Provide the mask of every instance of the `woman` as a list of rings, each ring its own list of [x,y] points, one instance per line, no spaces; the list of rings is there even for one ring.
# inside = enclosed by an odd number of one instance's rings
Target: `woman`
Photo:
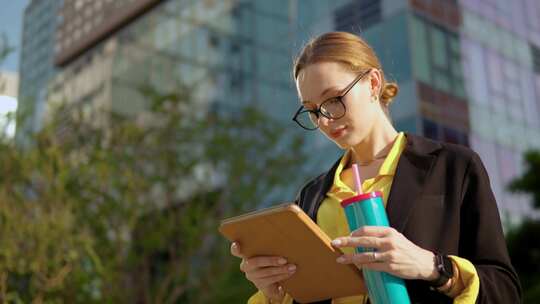
[[[296,59],[293,71],[301,106],[293,119],[302,127],[309,130],[318,129],[346,152],[328,171],[307,183],[300,191],[296,202],[333,240],[333,245],[346,253],[335,262],[353,264],[360,268],[384,271],[405,279],[412,303],[520,303],[521,293],[518,278],[509,260],[496,203],[490,188],[488,176],[478,155],[466,147],[434,141],[410,134],[398,133],[392,125],[389,116],[389,105],[398,92],[397,84],[387,82],[374,51],[358,36],[342,32],[332,32],[321,35],[309,42]],[[279,283],[294,275],[295,265],[287,264],[286,257],[264,256],[247,258],[242,256],[241,244],[232,243],[231,254],[242,258],[240,268],[259,290],[247,303],[294,303],[293,299],[283,291]],[[350,232],[339,201],[354,195],[354,183],[351,166],[354,162],[360,166],[363,192],[381,190],[391,227],[366,227]],[[326,300],[320,303],[364,303],[368,301],[366,293],[350,297]],[[354,253],[353,249],[358,246],[376,248],[378,252]]]

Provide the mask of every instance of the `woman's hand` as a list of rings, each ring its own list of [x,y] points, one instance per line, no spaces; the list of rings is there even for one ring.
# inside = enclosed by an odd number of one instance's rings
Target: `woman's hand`
[[[235,242],[231,244],[231,254],[242,259],[240,266],[240,270],[244,272],[247,279],[253,283],[267,298],[274,300],[281,301],[285,295],[283,288],[279,284],[279,282],[289,278],[296,272],[296,266],[292,264],[288,264],[285,258],[277,256],[260,256],[249,258],[245,258],[241,253],[239,244]]]
[[[362,253],[346,254],[337,259],[337,263],[348,264],[354,263],[360,269],[369,269],[377,271],[383,271],[405,279],[412,279],[433,280],[437,278],[438,273],[435,267],[435,257],[434,253],[419,247],[410,241],[404,236],[393,228],[389,227],[369,226],[365,226],[352,232],[350,236],[337,238],[331,242],[336,247],[362,247],[375,249],[376,251]]]

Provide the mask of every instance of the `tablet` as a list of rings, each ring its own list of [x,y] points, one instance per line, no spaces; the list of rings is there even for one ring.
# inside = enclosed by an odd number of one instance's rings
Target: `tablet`
[[[297,271],[288,279],[281,282],[283,289],[298,302],[303,303],[313,302],[332,298],[336,298],[363,294],[363,283],[361,271],[353,264],[343,265],[336,262],[337,257],[343,254],[341,250],[332,246],[330,238],[303,211],[300,207],[293,203],[289,203],[253,212],[223,220],[218,230],[229,240],[239,242],[242,254],[248,257],[263,255],[268,256],[282,256],[287,258],[288,262],[297,265]]]

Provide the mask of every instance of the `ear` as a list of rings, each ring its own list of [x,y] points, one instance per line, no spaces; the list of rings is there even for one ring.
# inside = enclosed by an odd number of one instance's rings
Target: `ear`
[[[370,72],[369,78],[370,80],[370,84],[371,96],[379,96],[381,92],[382,86],[382,72],[378,69],[372,69]]]

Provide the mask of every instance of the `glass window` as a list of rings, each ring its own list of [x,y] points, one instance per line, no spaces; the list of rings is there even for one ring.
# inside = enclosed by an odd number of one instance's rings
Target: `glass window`
[[[448,64],[447,61],[448,56],[445,41],[445,35],[439,28],[431,27],[431,49],[433,56],[433,62],[437,67],[446,68]]]
[[[490,50],[486,50],[487,66],[486,64],[489,87],[489,93],[490,97],[489,99],[493,108],[500,113],[505,111],[506,98],[504,90],[505,85],[504,80],[504,76],[502,70],[502,61],[500,57],[494,52]]]
[[[502,70],[501,61],[498,55],[494,51],[488,50],[486,55],[487,63],[486,67],[489,77],[489,82],[491,90],[498,93],[502,93],[503,77]]]
[[[495,151],[494,144],[485,140],[480,136],[472,132],[470,138],[471,144],[471,148],[476,151],[479,155],[485,167],[490,179],[491,186],[496,198],[500,198],[501,194],[501,189],[499,179],[499,172],[497,160],[495,156]]]
[[[468,71],[463,75],[467,78],[465,84],[467,88],[467,91],[473,102],[485,105],[488,105],[488,92],[486,74],[484,52],[481,45],[477,42],[464,37],[462,42],[465,55],[463,66]]]
[[[496,141],[501,144],[507,146],[515,146],[515,139],[516,135],[511,127],[507,127],[508,125],[513,124],[508,118],[508,113],[502,112],[494,112],[490,115],[492,115],[493,127],[490,133],[494,133],[496,137]],[[500,127],[504,125],[506,127]]]
[[[466,98],[466,94],[463,80],[456,82],[453,87],[454,87],[453,91],[455,96],[462,98]]]
[[[276,0],[272,1],[257,1],[253,3],[257,6],[257,10],[258,10],[267,14],[273,15],[280,16],[283,18],[287,18],[287,10],[282,9],[284,8],[288,8],[289,6],[288,0]]]
[[[532,60],[534,71],[538,74],[540,74],[540,48],[537,47],[531,44],[530,45],[530,52],[532,56]]]
[[[413,53],[415,72],[417,79],[433,86],[440,90],[457,97],[466,98],[465,89],[463,81],[463,74],[460,45],[457,35],[436,25],[432,25],[427,21],[418,16],[413,16],[411,24],[411,35],[413,47]]]
[[[512,37],[513,33],[511,34],[506,30],[498,26],[497,30],[499,30],[499,34],[498,38],[500,39],[499,42],[500,49],[501,53],[510,58],[515,58],[514,53],[514,41]]]
[[[528,28],[536,30],[536,32],[540,32],[540,13],[538,13],[540,10],[540,5],[539,5],[537,0],[524,0],[525,2],[525,11],[527,19]]]
[[[525,70],[522,75],[524,75],[519,83],[521,87],[521,95],[523,99],[525,116],[528,124],[534,127],[540,127],[539,121],[540,117],[535,99],[534,84],[534,80],[533,76],[531,72]]]
[[[434,84],[437,89],[447,92],[449,91],[451,87],[449,78],[445,71],[440,71],[436,70],[435,72],[434,70]]]
[[[424,119],[422,120],[423,128],[423,136],[436,140],[440,139],[439,132],[439,125],[433,121],[428,119]]]
[[[514,156],[515,152],[510,150],[509,148],[500,146],[496,152],[499,168],[499,173],[504,186],[506,187],[511,180],[516,176],[517,172],[516,158]]]
[[[469,106],[470,126],[471,131],[477,134],[486,138],[495,138],[492,125],[491,114],[488,108],[472,102]]]
[[[460,49],[460,45],[459,38],[456,36],[450,36],[449,39],[449,43],[450,51],[455,54],[460,54],[461,50]]]
[[[414,72],[416,77],[420,80],[428,84],[431,84],[431,78],[429,58],[427,38],[427,32],[426,27],[423,21],[417,17],[413,17],[410,22],[411,26],[411,34],[412,38],[411,40],[413,48],[413,58]]]
[[[256,18],[256,23],[254,31],[255,32],[252,38],[254,37],[257,43],[262,44],[269,48],[288,50],[288,40],[289,30],[288,23],[282,20],[267,16],[258,14]]]
[[[504,68],[503,72],[505,77],[504,90],[506,98],[506,104],[508,111],[510,115],[516,122],[520,121],[524,118],[523,107],[523,103],[519,81],[521,81],[521,76],[518,71],[518,67],[513,63],[515,62],[505,59],[502,60]]]
[[[336,30],[352,32],[357,32],[353,29],[367,30],[366,29],[377,23],[381,20],[382,16],[381,0],[366,0],[362,1],[353,1],[335,10],[334,21],[336,25]]]
[[[446,142],[457,144],[465,145],[469,145],[468,144],[467,136],[464,133],[449,127],[444,127],[443,130],[443,140]]]
[[[364,32],[364,37],[374,49],[378,55],[382,65],[389,78],[394,79],[400,83],[405,82],[411,78],[412,74],[411,57],[408,38],[405,34],[408,14],[404,12],[394,16],[386,22],[370,28]],[[394,35],[387,35],[384,33],[394,33]]]
[[[516,58],[518,62],[519,62],[524,66],[529,67],[533,66],[532,59],[531,51],[529,45],[522,40],[520,39],[516,39],[515,46]]]
[[[535,98],[537,105],[537,110],[538,108],[540,113],[540,74],[534,74],[535,82],[535,90],[536,98]]]

